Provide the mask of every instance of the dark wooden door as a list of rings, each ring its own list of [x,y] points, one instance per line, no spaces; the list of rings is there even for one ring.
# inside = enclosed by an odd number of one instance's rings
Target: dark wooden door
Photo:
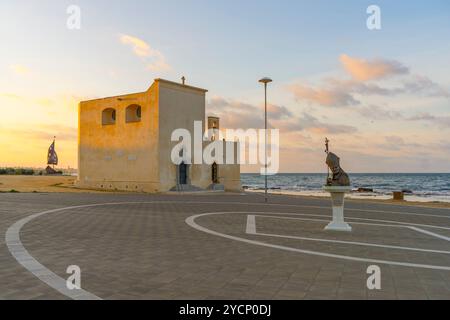
[[[212,182],[215,184],[219,183],[218,182],[218,166],[215,162],[212,166]]]
[[[183,162],[182,162],[179,167],[179,184],[184,185],[188,184],[187,183],[187,165]]]

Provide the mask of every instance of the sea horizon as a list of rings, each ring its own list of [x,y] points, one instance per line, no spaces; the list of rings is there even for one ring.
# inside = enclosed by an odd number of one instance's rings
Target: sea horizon
[[[450,172],[348,172],[348,174],[354,174],[352,175],[361,174],[450,174]],[[314,174],[312,175],[328,174],[325,172],[281,172],[274,175],[272,176],[281,175],[287,175],[306,174]],[[241,172],[241,175],[262,175],[259,173],[255,173]]]
[[[439,173],[414,172],[374,173],[348,172],[351,181],[352,193],[348,195],[349,198],[362,199],[373,199],[388,200],[393,198],[393,191],[404,191],[406,201],[425,202],[443,202],[450,203],[450,173],[445,172]],[[326,197],[330,195],[322,190],[327,178],[327,172],[315,173],[279,173],[275,175],[268,176],[268,188],[270,193],[274,193],[292,195]],[[244,190],[251,192],[260,192],[264,190],[265,186],[265,181],[264,176],[259,173],[240,173],[241,183]],[[61,169],[64,175],[77,176],[77,170],[73,168],[68,169]],[[34,170],[34,175],[39,175],[42,169],[33,167],[15,167],[15,169],[24,169]],[[2,167],[0,167],[0,177],[7,174],[1,172]]]
[[[353,192],[347,196],[350,198],[369,199],[381,199],[385,200],[392,199],[392,195],[394,191],[404,191],[406,200],[410,201],[425,202],[450,202],[450,173],[349,173]],[[268,177],[268,187],[271,193],[313,196],[329,196],[322,189],[327,177],[327,173],[296,173],[280,174]],[[265,182],[264,177],[256,173],[251,174],[245,173],[241,173],[241,180],[243,188],[249,191],[257,192],[264,190]]]
[[[410,172],[381,172],[353,172],[349,171],[348,173],[353,175],[358,174],[450,174],[450,172]],[[0,169],[23,169],[44,170],[46,166],[22,166],[4,165],[0,165]],[[280,172],[271,176],[282,175],[286,175],[307,174],[316,174],[318,175],[323,174],[327,174],[325,170],[325,172]],[[69,170],[74,172],[78,172],[78,168],[58,166],[54,168],[64,172]],[[260,173],[256,172],[241,172],[241,175],[261,175]]]

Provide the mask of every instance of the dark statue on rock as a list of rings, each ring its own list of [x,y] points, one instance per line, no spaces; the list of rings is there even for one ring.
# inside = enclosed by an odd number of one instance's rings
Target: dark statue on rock
[[[326,163],[331,171],[332,174],[328,176],[326,186],[350,186],[350,181],[349,176],[345,172],[340,166],[340,158],[333,153],[329,152],[329,141],[327,138],[325,141],[326,146],[326,150],[327,156]]]

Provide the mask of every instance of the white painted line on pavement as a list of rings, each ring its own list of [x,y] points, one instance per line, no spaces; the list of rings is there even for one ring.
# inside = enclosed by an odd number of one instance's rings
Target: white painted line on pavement
[[[386,245],[371,243],[363,242],[347,241],[332,239],[315,238],[295,236],[287,235],[283,235],[264,233],[257,232],[256,223],[256,217],[267,218],[279,218],[281,219],[285,217],[263,216],[248,215],[247,224],[247,234],[271,237],[290,239],[309,241],[331,243],[336,243],[363,246],[383,248],[404,250],[411,251],[424,252],[446,254],[450,254],[450,251],[446,251],[429,249],[418,248],[399,246],[390,245]],[[414,231],[422,232],[435,237],[440,237],[439,235],[420,229],[414,227],[395,225],[388,225],[374,224],[375,226],[390,227],[402,228],[416,230]],[[291,219],[306,221],[323,222],[325,223],[329,221],[324,220],[303,218],[293,218]],[[351,223],[353,224],[372,225],[369,223]],[[449,238],[443,237],[447,239]]]
[[[20,232],[24,225],[37,218],[45,214],[56,213],[68,210],[103,206],[126,205],[153,204],[168,204],[179,203],[185,205],[213,204],[232,205],[269,206],[322,209],[330,209],[330,207],[324,206],[316,206],[284,204],[270,204],[238,202],[198,201],[172,201],[167,201],[118,202],[106,203],[100,203],[67,207],[50,210],[31,215],[14,223],[7,231],[5,237],[6,244],[13,257],[26,269],[46,284],[68,297],[76,300],[99,299],[99,297],[85,290],[69,290],[66,286],[66,280],[60,277],[41,264],[33,257],[29,253],[23,245],[20,239]],[[364,259],[355,257],[348,257],[286,247],[273,245],[218,233],[199,226],[193,221],[198,217],[212,214],[203,214],[186,219],[186,222],[194,228],[202,231],[208,233],[238,241],[248,242],[248,243],[290,251],[299,252],[363,262],[370,262],[391,264],[424,268],[444,270],[450,270],[449,267],[432,266],[417,264],[409,264],[379,260]],[[346,211],[357,211],[373,213],[381,213],[442,218],[450,218],[450,215],[439,215],[403,212],[385,211],[381,210],[353,209],[350,208]],[[410,225],[421,226],[433,228],[450,229],[443,227],[415,224],[408,224]],[[321,217],[329,217],[329,215],[314,215]],[[213,213],[214,214],[226,214],[226,212]],[[402,223],[400,222],[388,221],[392,223]],[[282,213],[293,215],[294,213]],[[363,220],[362,218],[350,218]]]
[[[206,233],[231,240],[259,246],[267,247],[287,251],[300,253],[324,257],[368,263],[392,265],[407,267],[419,268],[450,271],[450,267],[446,266],[440,266],[423,264],[384,260],[364,258],[351,256],[341,255],[309,250],[294,248],[286,246],[273,244],[225,234],[206,228],[196,223],[196,219],[207,216],[222,215],[233,213],[234,212],[213,212],[211,213],[206,213],[195,215],[188,217],[185,221],[188,225],[197,230]],[[252,211],[247,213],[253,213]]]
[[[448,241],[450,241],[450,238],[425,230],[415,227],[408,227],[411,229],[421,233],[425,234],[441,239]]]
[[[246,233],[249,234],[256,234],[256,226],[255,215],[249,215],[247,216]]]

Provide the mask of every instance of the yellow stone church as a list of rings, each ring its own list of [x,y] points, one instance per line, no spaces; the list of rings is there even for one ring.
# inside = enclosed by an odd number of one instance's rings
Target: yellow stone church
[[[241,191],[240,166],[237,160],[232,164],[187,164],[183,162],[177,165],[171,160],[171,152],[178,142],[171,141],[172,131],[183,127],[194,134],[194,121],[208,123],[208,129],[219,129],[219,119],[212,117],[205,121],[206,90],[180,83],[159,79],[155,79],[151,87],[145,92],[130,94],[80,102],[79,106],[78,153],[78,178],[76,184],[79,188],[144,192],[152,193],[174,191],[189,191],[212,190]],[[234,142],[225,142],[233,145],[235,158],[238,156],[238,144]],[[203,140],[203,147],[207,146],[213,139]]]

